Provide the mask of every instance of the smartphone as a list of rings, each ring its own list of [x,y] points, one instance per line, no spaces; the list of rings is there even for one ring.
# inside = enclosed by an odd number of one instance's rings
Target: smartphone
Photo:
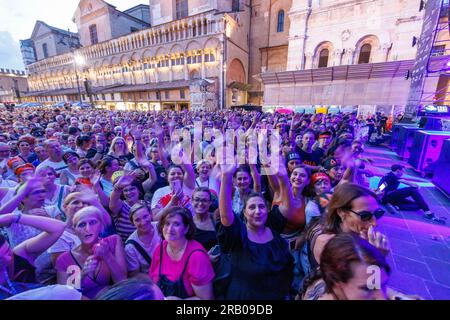
[[[210,251],[210,255],[215,256],[219,255],[221,253],[220,246],[218,245],[214,246]]]
[[[387,185],[388,184],[384,183],[381,185],[380,186],[378,189],[381,193],[387,186]]]
[[[180,180],[176,180],[174,181],[173,182],[173,193],[176,194],[180,192],[182,187],[181,185],[181,181]]]

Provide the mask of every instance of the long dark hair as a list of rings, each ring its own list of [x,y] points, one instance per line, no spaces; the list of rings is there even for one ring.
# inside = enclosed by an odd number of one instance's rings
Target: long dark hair
[[[376,194],[370,190],[363,187],[359,185],[351,183],[343,183],[345,184],[338,185],[335,189],[332,197],[329,203],[328,211],[325,215],[324,223],[323,228],[325,233],[337,234],[341,232],[341,228],[342,220],[338,214],[338,210],[346,210],[351,209],[352,205],[352,201],[356,199],[361,197],[368,196],[372,197],[378,201]]]

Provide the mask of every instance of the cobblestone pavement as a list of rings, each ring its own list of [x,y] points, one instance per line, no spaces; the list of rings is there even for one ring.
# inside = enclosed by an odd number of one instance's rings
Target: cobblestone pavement
[[[402,211],[395,214],[387,213],[379,222],[377,228],[388,237],[391,247],[391,253],[388,257],[388,261],[392,268],[391,278],[389,284],[392,288],[407,294],[417,294],[425,299],[442,300],[440,299],[450,300],[450,200],[432,184],[430,178],[422,178],[418,173],[414,171],[408,163],[403,161],[387,147],[373,147],[369,146],[363,155],[374,160],[374,169],[376,176],[370,180],[371,187],[376,189],[379,178],[390,171],[390,166],[394,163],[404,164],[407,169],[404,177],[420,185],[422,194],[433,212],[438,216],[447,218],[446,226],[437,225],[425,220],[420,212]]]

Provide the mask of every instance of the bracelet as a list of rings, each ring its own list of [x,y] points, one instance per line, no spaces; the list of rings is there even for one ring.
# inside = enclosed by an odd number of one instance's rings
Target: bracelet
[[[14,222],[15,224],[19,223],[20,220],[22,216],[22,213],[21,214],[20,212],[15,214],[16,216],[16,220]]]

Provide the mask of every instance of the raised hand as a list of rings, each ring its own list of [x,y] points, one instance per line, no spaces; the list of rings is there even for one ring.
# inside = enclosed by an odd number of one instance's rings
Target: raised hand
[[[105,259],[112,254],[111,250],[108,244],[108,243],[103,240],[102,240],[94,246],[94,257],[100,258],[101,259]]]
[[[388,240],[386,236],[379,232],[375,232],[373,226],[370,226],[367,232],[368,233],[362,232],[361,231],[360,236],[365,239],[370,243],[377,248],[385,255],[387,255],[390,251],[390,246]]]
[[[91,276],[89,277],[93,278],[96,270],[99,265],[99,259],[92,255],[87,258],[83,266],[82,273],[82,275],[87,276]]]

